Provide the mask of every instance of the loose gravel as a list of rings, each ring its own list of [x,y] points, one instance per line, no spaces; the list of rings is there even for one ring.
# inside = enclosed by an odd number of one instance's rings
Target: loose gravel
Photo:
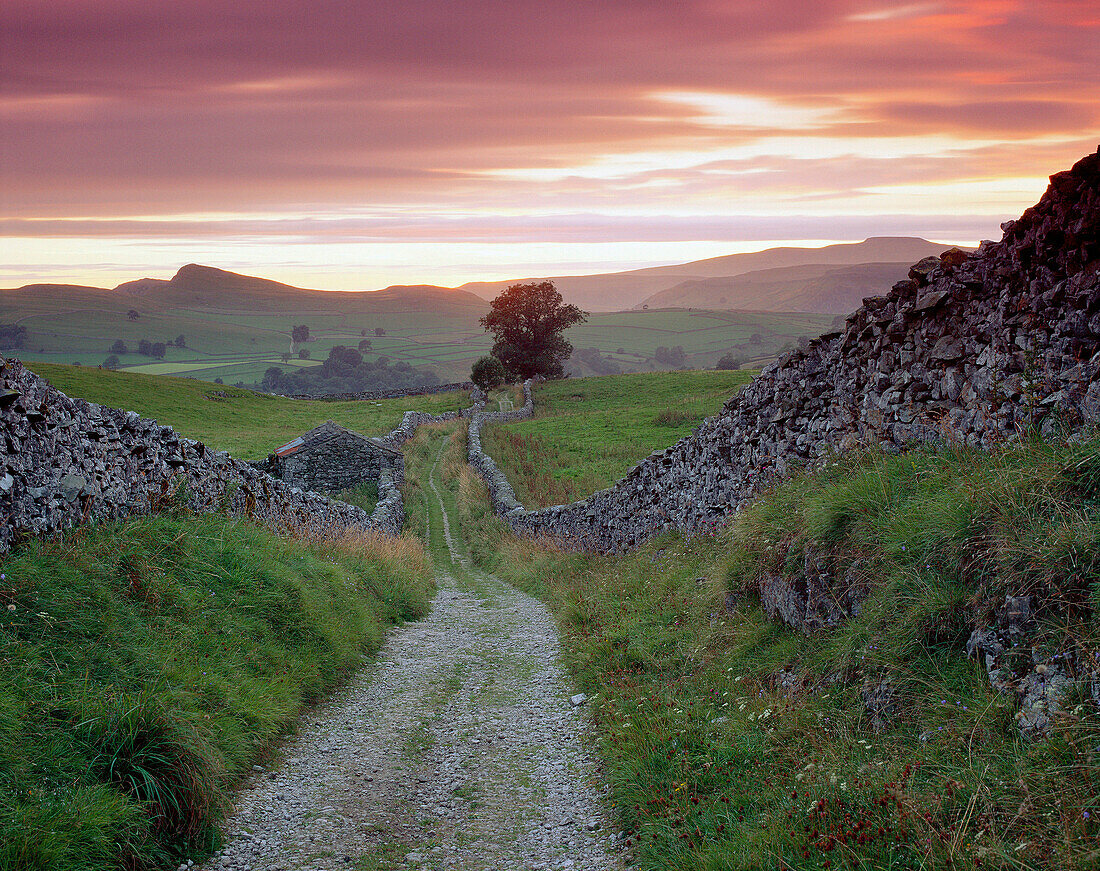
[[[209,871],[288,871],[292,869],[470,869],[572,869],[598,871],[622,867],[597,766],[587,745],[584,698],[574,696],[559,664],[560,650],[552,618],[543,604],[492,577],[470,572],[452,551],[453,572],[443,575],[431,615],[392,632],[378,659],[337,697],[305,718],[298,737],[286,745],[279,763],[259,772],[241,795],[228,824],[225,848],[204,866]]]

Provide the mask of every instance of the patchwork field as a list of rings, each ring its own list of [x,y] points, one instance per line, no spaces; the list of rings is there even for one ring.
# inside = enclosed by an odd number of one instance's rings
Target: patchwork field
[[[150,374],[172,374],[229,384],[259,382],[268,366],[289,367],[316,364],[336,345],[357,346],[364,337],[372,341],[369,360],[381,356],[436,372],[443,382],[465,379],[474,360],[490,351],[491,340],[478,323],[488,304],[467,294],[431,299],[429,304],[410,294],[388,303],[377,294],[341,294],[301,291],[284,295],[250,296],[156,293],[143,296],[88,288],[46,286],[0,291],[0,324],[17,324],[28,329],[24,347],[5,352],[29,361],[97,366],[104,362],[116,340],[125,343],[129,352],[118,355],[121,367]],[[709,368],[728,351],[756,366],[803,336],[815,336],[831,328],[832,315],[732,311],[652,310],[592,314],[589,321],[566,334],[577,350],[594,348],[623,372],[671,369],[654,358],[658,347],[683,347],[688,368]],[[161,360],[135,353],[140,340],[169,343]],[[310,340],[300,347],[291,345],[291,328],[303,324],[310,328]],[[576,375],[602,374],[576,358],[567,367]],[[310,359],[297,359],[301,347]],[[174,343],[182,335],[183,347]]]
[[[231,387],[171,377],[50,364],[30,364],[30,368],[66,394],[109,406],[131,410],[170,426],[185,435],[244,460],[262,459],[276,447],[329,419],[365,435],[382,435],[396,427],[407,409],[438,413],[459,409],[469,404],[469,395],[463,391],[376,401],[334,402],[290,400]]]
[[[718,412],[724,403],[756,373],[741,370],[728,372],[698,371],[671,373],[650,373],[561,380],[535,386],[535,416],[531,419],[482,429],[483,446],[510,479],[520,501],[532,508],[574,501],[611,485],[651,452],[665,448],[691,432],[703,419]]]

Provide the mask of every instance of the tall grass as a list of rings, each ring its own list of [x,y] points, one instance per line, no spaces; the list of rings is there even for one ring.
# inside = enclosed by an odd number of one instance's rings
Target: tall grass
[[[291,729],[302,708],[320,699],[379,648],[387,625],[426,613],[433,583],[423,547],[413,538],[390,539],[372,532],[350,532],[322,543],[280,538],[262,529],[220,516],[161,515],[84,528],[55,541],[34,541],[0,562],[0,867],[7,869],[155,868],[207,853],[217,845],[217,828],[235,781],[272,753],[277,739]]]
[[[723,531],[687,540],[668,534],[629,556],[615,557],[564,553],[542,543],[512,539],[499,523],[480,526],[474,534],[493,541],[495,571],[550,603],[558,618],[569,667],[588,694],[631,859],[639,869],[849,869],[998,868],[1086,869],[1100,866],[1100,719],[1089,693],[1100,647],[1095,615],[1100,599],[1099,444],[1065,446],[1026,440],[989,455],[957,448],[845,458],[767,493]],[[973,626],[990,623],[1006,595],[1032,595],[1037,619],[1030,642],[1040,658],[1060,653],[1083,682],[1042,739],[1024,737],[1016,725],[1016,698],[992,690],[983,664],[966,659],[965,643]],[[756,598],[757,580],[765,571],[797,582],[807,552],[831,567],[837,577],[854,564],[867,595],[859,615],[809,636],[767,618]]]

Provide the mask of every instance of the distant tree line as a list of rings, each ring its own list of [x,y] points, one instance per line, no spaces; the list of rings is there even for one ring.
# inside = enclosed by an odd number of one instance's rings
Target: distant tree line
[[[306,393],[325,394],[435,386],[441,382],[434,372],[413,367],[404,361],[394,363],[388,356],[381,356],[374,360],[367,360],[359,350],[343,346],[336,346],[330,350],[327,358],[318,366],[313,366],[289,373],[276,366],[268,367],[257,389],[284,394]]]
[[[684,367],[686,364],[686,354],[682,346],[676,346],[669,348],[662,346],[658,346],[654,353],[654,360],[658,363],[678,367]]]
[[[621,373],[621,368],[612,360],[602,355],[598,348],[592,347],[576,350],[570,358],[584,364],[598,375],[612,375]]]
[[[726,352],[717,362],[715,368],[718,370],[736,370],[741,368],[746,361],[744,358],[731,352]]]
[[[25,347],[28,335],[27,327],[17,324],[0,324],[0,349],[10,350],[21,349]]]

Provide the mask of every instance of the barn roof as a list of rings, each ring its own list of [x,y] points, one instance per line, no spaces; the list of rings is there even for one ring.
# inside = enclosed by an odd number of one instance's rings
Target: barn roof
[[[282,457],[289,456],[303,450],[312,450],[323,446],[334,438],[344,435],[351,436],[362,441],[378,451],[394,456],[400,456],[400,452],[387,445],[379,438],[366,436],[341,426],[333,421],[329,420],[278,448],[274,452],[275,456]]]

